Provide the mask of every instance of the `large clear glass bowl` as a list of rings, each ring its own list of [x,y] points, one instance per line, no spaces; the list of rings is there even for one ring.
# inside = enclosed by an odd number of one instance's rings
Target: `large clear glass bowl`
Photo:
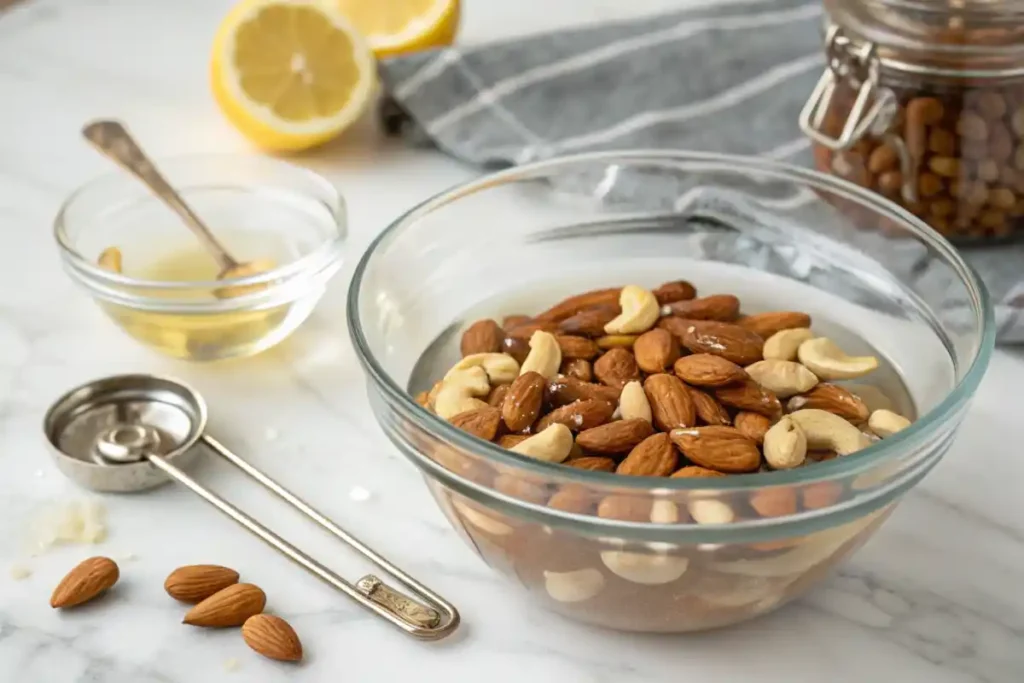
[[[552,608],[581,621],[624,630],[674,632],[713,628],[755,617],[805,592],[874,533],[899,501],[946,453],[987,364],[993,342],[993,321],[986,291],[950,244],[905,210],[846,182],[807,170],[753,158],[643,151],[572,156],[507,170],[455,188],[412,209],[382,233],[360,260],[351,287],[347,317],[355,347],[367,373],[372,407],[387,436],[422,472],[444,515],[486,562]],[[459,332],[474,318],[538,312],[570,293],[633,282],[647,287],[684,277],[705,293],[730,292],[739,295],[746,312],[791,308],[811,313],[815,327],[853,347],[869,345],[885,362],[879,385],[918,418],[911,427],[858,453],[793,470],[705,479],[625,477],[535,461],[468,435],[417,405],[411,393],[428,388],[458,357]],[[656,511],[659,523],[600,518],[594,513],[597,501],[622,496],[636,509]],[[548,507],[551,495],[570,488],[592,504],[581,513]],[[697,505],[712,524],[684,522]]]

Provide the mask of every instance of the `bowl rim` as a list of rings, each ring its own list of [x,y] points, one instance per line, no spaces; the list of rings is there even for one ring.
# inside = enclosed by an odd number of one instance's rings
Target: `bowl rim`
[[[436,438],[488,461],[523,473],[560,481],[632,492],[683,492],[694,490],[712,494],[754,490],[773,486],[802,485],[846,478],[868,470],[903,453],[905,445],[925,438],[964,406],[973,395],[984,374],[993,351],[996,331],[994,313],[986,286],[950,242],[909,211],[847,180],[795,165],[757,157],[709,152],[636,149],[567,155],[493,172],[443,190],[401,214],[369,244],[354,270],[349,287],[346,317],[355,352],[368,375],[403,417]],[[907,428],[858,452],[856,458],[835,458],[812,467],[704,478],[626,477],[612,473],[584,470],[533,459],[465,433],[418,404],[410,393],[393,380],[371,352],[358,311],[364,275],[374,257],[409,224],[459,198],[511,180],[527,178],[536,173],[584,163],[660,162],[707,165],[709,169],[760,175],[791,182],[798,181],[867,207],[882,216],[895,220],[946,259],[970,292],[973,316],[981,328],[974,357],[956,385],[943,400]],[[472,489],[487,489],[452,472],[449,476]],[[417,452],[417,459],[429,461],[427,455]],[[489,488],[488,494],[501,496]]]
[[[62,202],[53,220],[52,231],[63,261],[75,277],[91,288],[107,291],[128,289],[139,290],[160,290],[166,292],[260,285],[279,285],[299,276],[318,273],[331,266],[341,258],[347,237],[347,212],[344,197],[334,184],[317,172],[280,159],[241,153],[183,153],[153,157],[154,164],[161,172],[192,166],[206,166],[235,161],[250,169],[263,167],[272,172],[285,173],[306,183],[314,189],[308,192],[288,187],[288,193],[310,199],[326,211],[333,226],[333,233],[312,250],[296,259],[269,270],[245,276],[208,281],[163,281],[138,278],[107,270],[87,258],[74,248],[67,233],[67,215],[78,200],[92,192],[121,183],[137,183],[140,188],[144,186],[126,171],[117,169],[96,175],[76,187]],[[255,287],[252,293],[213,302],[219,309],[227,301],[232,302],[231,309],[261,298],[262,291]],[[226,180],[222,186],[250,187],[246,184]],[[184,189],[221,186],[208,183],[189,185]],[[252,187],[273,188],[272,184],[260,185],[253,183]],[[175,302],[172,298],[160,297],[160,302]],[[150,299],[136,293],[132,298]]]

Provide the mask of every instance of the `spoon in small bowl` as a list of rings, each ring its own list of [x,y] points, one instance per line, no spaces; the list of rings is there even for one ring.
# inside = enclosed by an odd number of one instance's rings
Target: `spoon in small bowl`
[[[82,131],[83,136],[99,151],[136,177],[152,191],[160,200],[175,212],[192,231],[203,247],[220,266],[218,280],[246,277],[270,270],[274,267],[274,263],[266,259],[244,262],[235,259],[167,181],[120,122],[112,120],[99,120],[87,124]],[[250,287],[226,287],[214,291],[218,297],[227,298],[251,291]]]

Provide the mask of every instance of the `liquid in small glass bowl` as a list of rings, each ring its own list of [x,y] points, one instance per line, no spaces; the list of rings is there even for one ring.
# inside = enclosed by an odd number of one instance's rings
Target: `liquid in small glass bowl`
[[[330,279],[340,267],[345,230],[343,201],[331,184],[313,173],[276,160],[205,156],[179,158],[157,163],[160,170],[239,262],[262,261],[273,267],[246,277],[218,280],[220,266],[201,246],[180,219],[135,179],[123,173],[102,177],[83,186],[66,201],[56,220],[55,231],[65,268],[122,330],[145,345],[171,357],[195,361],[208,361],[253,355],[282,341],[310,315]],[[113,247],[120,253],[120,272],[99,266],[99,255]]]

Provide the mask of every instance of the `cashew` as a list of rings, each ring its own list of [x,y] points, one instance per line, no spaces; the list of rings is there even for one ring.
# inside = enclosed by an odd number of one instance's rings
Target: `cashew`
[[[520,374],[532,371],[536,372],[546,379],[550,379],[557,374],[561,365],[562,356],[560,347],[555,337],[550,333],[540,330],[536,330],[529,340],[530,351],[521,367]]]
[[[826,449],[835,451],[840,456],[847,455],[871,445],[870,439],[851,423],[835,414],[819,409],[803,409],[793,412],[788,416],[805,435],[808,448],[816,450]]]
[[[618,316],[606,324],[604,330],[608,335],[624,335],[639,334],[647,331],[654,326],[660,316],[660,307],[654,294],[644,288],[634,285],[626,285],[621,291],[619,301],[622,311]]]
[[[486,396],[490,390],[490,386],[487,374],[481,366],[476,366],[448,374],[434,396],[434,412],[443,419],[447,420],[462,412],[488,406],[486,402],[475,397]]]
[[[671,501],[663,500],[656,500],[652,502],[650,517],[651,522],[659,524],[676,524],[679,520],[679,513],[676,504]]]
[[[882,438],[886,438],[910,426],[910,420],[892,411],[883,409],[876,410],[870,414],[868,422],[868,427],[873,433]]]
[[[689,560],[684,557],[674,557],[660,552],[655,554],[608,550],[600,553],[601,560],[608,569],[621,578],[634,583],[645,585],[658,585],[673,582],[682,576],[688,568]]]
[[[569,456],[574,444],[573,435],[569,428],[560,423],[554,423],[539,433],[529,437],[515,445],[510,450],[542,461],[557,463],[563,462]]]
[[[511,383],[520,373],[519,363],[511,355],[503,353],[479,353],[469,355],[463,358],[450,369],[446,375],[445,379],[454,373],[474,367],[482,367],[486,373],[491,384],[496,385]]]
[[[809,391],[819,382],[815,374],[799,363],[785,360],[772,359],[759,361],[749,365],[745,369],[749,376],[765,388],[773,392],[780,398],[784,398]]]
[[[807,437],[799,426],[788,416],[784,416],[765,433],[763,448],[765,459],[773,469],[789,469],[797,467],[805,462],[807,450]]]
[[[712,499],[703,499],[701,500],[695,500],[688,503],[688,510],[692,518],[699,524],[727,524],[733,522],[735,518],[735,514],[729,505],[721,501]]]
[[[763,349],[763,358],[769,360],[781,360],[792,361],[796,360],[799,346],[803,343],[815,337],[809,328],[794,328],[779,331],[766,340]]]
[[[453,509],[457,510],[462,521],[467,522],[480,530],[495,536],[503,536],[513,533],[513,528],[492,518],[460,501],[452,500]]]
[[[122,252],[116,247],[108,247],[98,256],[98,264],[100,267],[115,273],[122,273]]]
[[[551,598],[559,602],[568,603],[585,601],[597,595],[603,587],[604,579],[600,571],[591,567],[579,570],[564,572],[543,571],[546,591]]]
[[[652,420],[652,413],[650,405],[642,386],[639,381],[630,381],[623,388],[620,394],[619,403],[619,411],[622,419],[645,419],[649,424]]]
[[[873,356],[849,356],[841,348],[828,338],[820,337],[803,342],[798,348],[798,358],[805,366],[821,379],[827,381],[831,380],[850,379],[862,376],[875,370],[878,366],[878,360]]]

